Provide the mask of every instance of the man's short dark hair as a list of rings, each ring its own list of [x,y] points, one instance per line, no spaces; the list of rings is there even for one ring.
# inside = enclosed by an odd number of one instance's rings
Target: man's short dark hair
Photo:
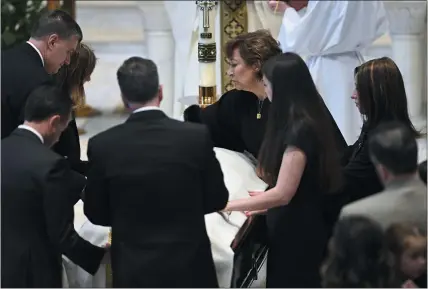
[[[117,71],[117,76],[119,87],[124,98],[130,102],[141,103],[145,103],[153,99],[156,95],[159,89],[159,79],[157,67],[155,63],[152,60],[139,57],[131,57],[125,61]]]
[[[31,38],[37,39],[54,34],[57,34],[60,39],[68,39],[73,36],[77,36],[80,42],[83,37],[82,31],[80,27],[77,23],[67,12],[60,10],[52,10],[54,11],[49,11],[41,15],[40,17],[33,27],[31,33]]]
[[[418,165],[418,146],[413,131],[404,125],[398,122],[387,122],[379,125],[369,136],[369,149],[372,160],[375,164],[377,163],[382,165],[392,173],[396,175],[412,173],[416,172]]]
[[[70,116],[72,109],[73,104],[70,96],[65,93],[60,89],[52,85],[42,85],[33,90],[30,94],[26,102],[25,109],[25,120],[31,122],[40,122],[46,120],[50,117],[55,115],[59,115],[62,119],[66,120]]]

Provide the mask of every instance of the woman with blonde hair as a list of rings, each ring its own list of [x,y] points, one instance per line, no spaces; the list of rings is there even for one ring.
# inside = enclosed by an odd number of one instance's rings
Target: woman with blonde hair
[[[81,43],[71,58],[70,64],[62,67],[58,73],[55,76],[57,83],[72,99],[74,103],[74,108],[84,104],[85,94],[84,84],[90,80],[96,65],[97,60],[93,51],[88,45]],[[81,151],[78,130],[73,112],[73,117],[67,128],[62,134],[58,142],[53,148],[55,152],[67,158],[73,170],[85,175],[87,162],[80,159]]]

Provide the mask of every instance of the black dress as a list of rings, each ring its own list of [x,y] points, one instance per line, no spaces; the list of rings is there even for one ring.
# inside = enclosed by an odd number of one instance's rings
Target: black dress
[[[241,152],[247,151],[257,158],[264,136],[267,123],[270,104],[269,100],[265,99],[262,104],[254,93],[246,91],[234,89],[226,93],[215,103],[203,109],[196,105],[191,106],[184,111],[184,119],[187,121],[203,123],[208,126],[215,146]],[[267,249],[267,240],[266,215],[257,215],[247,225],[248,219],[243,227],[249,226],[244,236],[235,250],[234,270],[231,284],[233,288],[240,287],[248,287],[257,276],[257,272]],[[346,142],[338,127],[326,106],[324,105],[326,112],[329,116],[334,130],[334,135],[338,149],[341,150],[346,147]],[[269,254],[272,264],[275,260],[275,243],[271,243],[274,249],[273,254]],[[261,114],[261,119],[256,118],[259,111]],[[315,226],[305,229],[314,231],[318,228],[311,229]],[[314,251],[318,253],[318,247],[314,247]],[[317,221],[318,224],[322,220],[322,216]],[[270,284],[275,284],[273,277]],[[323,237],[320,233],[321,242],[322,244]],[[281,231],[288,235],[285,229]],[[272,269],[270,276],[274,276]],[[292,263],[296,260],[287,260]],[[305,176],[305,180],[311,178]],[[271,228],[272,226],[272,216],[271,219]]]
[[[203,109],[201,109],[196,105],[190,107],[185,110],[184,117],[186,121],[203,123],[208,126],[215,147],[219,147],[239,152],[249,151],[256,159],[264,137],[265,127],[267,122],[270,103],[268,99],[260,101],[254,93],[246,91],[234,89],[226,93],[215,103]],[[260,113],[260,118],[256,118],[258,113]]]
[[[307,160],[305,169],[297,191],[289,204],[268,210],[267,218],[269,253],[267,263],[267,288],[288,288],[293,287],[316,288],[321,286],[319,273],[327,241],[327,233],[323,215],[322,197],[325,193],[321,187],[318,176],[319,156],[319,142],[313,130],[305,125],[301,125],[295,132],[287,132],[284,138],[285,149],[289,145],[299,148],[305,153]]]
[[[368,143],[368,137],[372,129],[363,126],[358,140],[352,145],[347,148],[342,159],[342,171],[344,180],[344,183],[340,191],[333,194],[329,194],[325,196],[325,218],[329,228],[329,235],[331,235],[334,227],[339,217],[342,208],[346,205],[377,193],[383,190],[383,186],[376,172],[376,170],[370,158]]]
[[[67,160],[73,170],[83,175],[86,175],[87,167],[87,161],[81,161],[81,155],[80,140],[77,125],[73,115],[73,119],[69,123],[68,127],[63,131],[57,143],[52,148],[55,152],[67,158]]]

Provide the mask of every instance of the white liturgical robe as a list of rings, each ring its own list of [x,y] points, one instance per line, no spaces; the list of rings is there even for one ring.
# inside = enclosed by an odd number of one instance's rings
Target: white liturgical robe
[[[354,68],[360,65],[363,61],[360,51],[369,46],[378,38],[386,33],[388,29],[388,23],[386,13],[382,1],[309,1],[306,11],[303,15],[299,15],[294,8],[289,8],[285,11],[278,39],[284,52],[294,52],[305,57],[313,78],[318,89],[349,145],[356,140],[360,132],[361,124],[361,119],[358,112],[350,98],[354,88]]]
[[[227,221],[217,213],[209,214],[205,216],[206,226],[207,232],[211,242],[211,247],[217,274],[218,281],[221,288],[230,287],[232,275],[234,253],[230,246],[236,235],[246,220],[246,216],[241,212],[232,212]],[[216,156],[221,166],[224,176],[224,180],[229,193],[229,200],[241,198],[249,197],[248,191],[264,191],[268,186],[258,178],[255,172],[255,168],[251,161],[243,154],[220,148],[215,148]],[[101,288],[106,286],[106,268],[103,264],[94,277],[64,257],[63,260],[69,286],[74,288],[91,287]],[[75,206],[75,226],[77,231],[81,236],[95,245],[102,246],[108,242],[109,228],[95,225],[89,222],[82,212],[82,203]],[[143,276],[145,272],[141,272]]]

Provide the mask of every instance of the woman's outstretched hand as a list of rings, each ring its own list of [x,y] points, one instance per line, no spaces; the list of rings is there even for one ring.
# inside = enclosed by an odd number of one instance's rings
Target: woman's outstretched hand
[[[256,211],[248,211],[244,212],[247,217],[255,216],[256,215],[262,215],[267,213],[267,210],[258,210]]]
[[[246,211],[244,212],[247,217],[253,216],[255,215],[266,214],[267,212],[266,208],[265,210],[248,211]],[[259,195],[265,192],[261,191],[249,191],[249,195],[252,197]]]
[[[231,212],[229,206],[229,201],[226,205],[226,207],[219,212],[224,213],[225,213],[229,215],[231,214]]]
[[[250,191],[248,192],[251,197],[253,197],[261,194],[265,192],[262,191]]]

